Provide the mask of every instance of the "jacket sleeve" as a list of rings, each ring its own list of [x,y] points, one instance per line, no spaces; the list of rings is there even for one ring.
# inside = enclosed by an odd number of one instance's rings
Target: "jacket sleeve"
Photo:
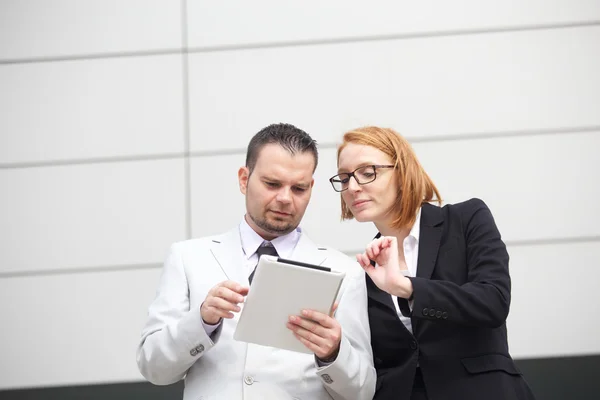
[[[472,326],[494,328],[504,324],[509,313],[511,284],[509,273],[509,256],[489,208],[479,198],[463,203],[460,210],[465,242],[465,252],[467,280],[465,284],[459,285],[451,281],[425,279],[417,277],[411,278],[414,300],[412,313],[414,317],[439,321],[445,321]]]
[[[370,331],[368,315],[365,275],[362,269],[357,265],[348,274],[344,282],[345,286],[335,316],[342,328],[342,338],[338,355],[335,361],[324,367],[317,367],[317,373],[321,378],[328,393],[336,400],[371,400],[375,394],[376,374],[373,363],[373,357],[370,340]]]
[[[161,275],[156,296],[149,308],[147,321],[142,331],[141,339],[137,351],[137,364],[142,375],[150,382],[159,385],[165,385],[177,382],[184,377],[188,369],[213,347],[218,340],[221,330],[221,326],[209,337],[204,329],[199,309],[190,309],[189,290],[180,248],[177,243],[172,245]]]

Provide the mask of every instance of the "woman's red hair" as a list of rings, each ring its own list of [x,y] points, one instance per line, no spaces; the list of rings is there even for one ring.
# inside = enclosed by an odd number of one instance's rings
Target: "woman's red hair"
[[[441,206],[441,197],[436,187],[419,162],[414,151],[408,141],[395,131],[389,128],[384,128],[369,126],[352,130],[344,134],[342,144],[338,147],[337,156],[339,165],[339,157],[341,152],[348,143],[371,146],[381,151],[390,157],[395,167],[396,177],[399,181],[397,197],[397,202],[390,211],[394,216],[391,227],[395,229],[411,228],[415,221],[417,213],[423,203],[435,201]],[[353,219],[353,215],[342,198],[341,202],[342,220]]]

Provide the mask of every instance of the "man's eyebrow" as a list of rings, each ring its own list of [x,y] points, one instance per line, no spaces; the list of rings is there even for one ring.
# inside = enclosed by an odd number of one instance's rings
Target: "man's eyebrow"
[[[280,180],[272,177],[266,176],[262,176],[261,179],[268,182],[281,184],[283,182]],[[295,183],[291,185],[293,186],[305,188],[309,188],[310,186],[310,182],[298,182],[300,183]]]

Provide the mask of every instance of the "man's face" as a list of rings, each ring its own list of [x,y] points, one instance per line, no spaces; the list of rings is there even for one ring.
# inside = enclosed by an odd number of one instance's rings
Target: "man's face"
[[[246,220],[251,227],[266,240],[271,240],[292,231],[299,225],[310,199],[313,183],[314,185],[313,172],[316,162],[311,152],[298,153],[292,155],[278,144],[267,144],[260,150],[255,167],[250,176],[247,167],[241,167],[238,173],[240,191],[246,196]]]

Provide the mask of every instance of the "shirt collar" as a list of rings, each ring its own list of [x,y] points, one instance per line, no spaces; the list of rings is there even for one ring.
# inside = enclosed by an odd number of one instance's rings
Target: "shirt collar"
[[[416,242],[417,243],[419,242],[420,230],[421,209],[420,207],[415,220],[415,221],[410,231],[408,236],[413,238]]]
[[[246,259],[250,259],[256,252],[259,246],[263,243],[264,239],[250,227],[245,218],[243,218],[239,226],[241,242]],[[270,241],[280,256],[284,258],[290,258],[293,251],[301,236],[301,228],[299,226],[291,232],[285,235],[280,236]]]

